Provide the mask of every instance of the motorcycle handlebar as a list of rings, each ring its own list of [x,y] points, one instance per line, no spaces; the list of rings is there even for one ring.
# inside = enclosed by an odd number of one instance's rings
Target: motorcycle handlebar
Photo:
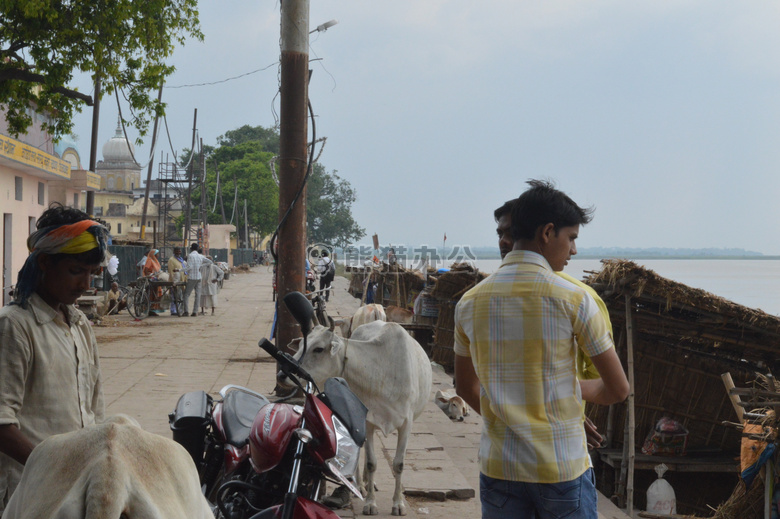
[[[303,369],[293,357],[287,353],[279,350],[276,346],[267,339],[264,338],[259,341],[259,347],[268,353],[276,360],[279,362],[281,368],[285,373],[297,376],[314,384],[315,382],[311,376],[307,371]]]

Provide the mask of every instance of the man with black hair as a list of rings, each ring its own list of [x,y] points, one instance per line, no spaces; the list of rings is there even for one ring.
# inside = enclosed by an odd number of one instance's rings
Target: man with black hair
[[[37,230],[29,236],[27,243],[30,254],[19,273],[13,303],[0,310],[0,514],[5,507],[20,478],[23,466],[35,446],[49,436],[76,430],[104,420],[104,408],[98,350],[92,329],[84,314],[73,305],[89,286],[93,275],[108,262],[107,241],[108,231],[81,211],[53,204],[37,221]]]
[[[320,277],[319,290],[321,291],[325,290],[324,295],[324,300],[328,302],[331,285],[335,277],[335,265],[332,261],[327,250],[323,250],[319,261],[318,262],[318,268]]]
[[[557,275],[575,253],[579,228],[592,220],[592,209],[584,209],[548,182],[530,181],[530,186],[511,207],[512,250],[507,253],[498,271],[465,294],[456,307],[455,370],[457,393],[483,417],[480,485],[483,518],[532,517],[543,519],[565,516],[591,519],[597,517],[596,491],[582,421],[582,400],[605,405],[621,401],[628,395],[628,382],[613,346],[611,333],[593,298],[580,288]],[[577,381],[576,349],[588,354],[602,378]]]
[[[202,255],[199,251],[199,247],[197,243],[193,243],[190,247],[190,252],[187,257],[186,262],[186,274],[187,278],[182,307],[183,305],[184,316],[188,315],[189,311],[188,301],[191,293],[195,292],[191,316],[196,316],[200,306],[201,292],[201,282],[202,278],[200,268],[204,265],[209,265],[213,262]]]

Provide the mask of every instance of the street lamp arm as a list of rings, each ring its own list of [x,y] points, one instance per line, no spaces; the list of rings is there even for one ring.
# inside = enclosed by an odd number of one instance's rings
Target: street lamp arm
[[[337,19],[333,19],[320,25],[310,32],[309,34],[311,34],[315,32],[324,32],[329,28],[339,23]]]

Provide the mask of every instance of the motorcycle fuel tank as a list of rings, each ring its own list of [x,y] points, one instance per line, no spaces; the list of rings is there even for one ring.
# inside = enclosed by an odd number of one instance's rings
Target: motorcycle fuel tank
[[[281,461],[301,418],[300,412],[296,410],[294,406],[287,404],[266,404],[259,412],[254,420],[249,439],[250,452],[252,464],[256,471],[260,473],[270,470],[277,466]]]

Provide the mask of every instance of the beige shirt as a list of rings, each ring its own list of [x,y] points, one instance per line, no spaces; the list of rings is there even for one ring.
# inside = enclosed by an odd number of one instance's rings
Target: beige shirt
[[[68,306],[70,325],[66,324],[58,313],[34,293],[28,301],[27,310],[15,305],[0,308],[0,425],[16,424],[30,441],[36,445],[49,436],[79,429],[92,424],[102,422],[104,418],[104,405],[97,344],[91,325],[82,312],[72,306]],[[4,508],[21,475],[22,465],[4,454],[0,454],[0,511]]]

